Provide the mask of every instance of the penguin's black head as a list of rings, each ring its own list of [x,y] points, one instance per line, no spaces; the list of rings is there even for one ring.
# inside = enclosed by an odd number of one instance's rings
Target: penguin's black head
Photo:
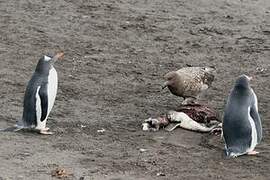
[[[44,74],[48,74],[51,68],[53,68],[53,66],[57,59],[61,58],[63,57],[63,53],[58,53],[54,56],[44,55],[44,56],[40,58],[36,67],[36,72],[38,72]]]
[[[36,67],[36,72],[38,72],[44,74],[48,74],[50,69],[52,68],[54,62],[52,62],[52,57],[44,55],[44,56],[40,58]]]
[[[239,76],[235,83],[235,88],[239,88],[248,89],[250,87],[249,82],[252,78],[246,75],[243,75]]]

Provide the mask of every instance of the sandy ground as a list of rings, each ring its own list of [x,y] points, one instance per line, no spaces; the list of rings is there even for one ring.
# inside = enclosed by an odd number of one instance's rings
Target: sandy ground
[[[41,0],[32,1],[0,0],[0,118],[0,127],[12,126],[22,115],[22,104],[25,87],[33,72],[38,59],[44,54],[63,50],[66,58],[55,65],[59,76],[59,90],[54,107],[47,124],[56,133],[50,137],[24,132],[13,133],[9,132],[0,134],[0,179],[29,180],[45,180],[54,179],[50,173],[58,167],[65,168],[70,174],[67,179],[89,180],[94,179],[128,180],[175,179],[198,179],[202,180],[217,179],[269,179],[270,161],[269,151],[270,115],[269,111],[270,93],[270,69],[269,65],[270,49],[270,0],[264,0],[165,0],[57,0],[53,1]],[[263,122],[264,140],[256,149],[262,153],[255,157],[246,156],[228,160],[222,156],[223,144],[221,138],[178,129],[171,133],[160,131],[155,133],[143,132],[140,126],[143,119],[161,114],[178,106],[182,99],[171,95],[167,90],[161,91],[163,76],[166,72],[185,66],[185,64],[200,65],[214,65],[217,69],[217,75],[212,87],[202,99],[222,114],[226,98],[237,76],[244,73],[254,76],[252,84],[259,100],[259,109]],[[96,133],[102,128],[107,130],[103,133]],[[146,152],[140,152],[139,148],[145,148]],[[161,172],[166,176],[156,176]]]

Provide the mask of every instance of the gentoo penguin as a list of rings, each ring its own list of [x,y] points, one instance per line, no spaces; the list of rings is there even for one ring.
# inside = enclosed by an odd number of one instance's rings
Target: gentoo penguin
[[[241,75],[236,81],[234,86],[229,95],[225,109],[223,120],[222,128],[223,132],[223,136],[225,143],[225,153],[227,157],[235,157],[246,154],[250,154],[251,155],[259,153],[254,150],[255,146],[261,141],[262,137],[262,131],[261,120],[258,112],[257,99],[256,95],[253,90],[250,86],[249,82],[251,78],[245,75]]]
[[[57,53],[54,57],[46,56],[41,57],[39,60],[34,73],[31,79],[28,83],[25,94],[24,99],[24,106],[22,119],[18,121],[16,126],[17,130],[22,129],[31,129],[39,131],[42,134],[52,134],[46,126],[46,122],[49,114],[53,107],[57,92],[58,84],[58,78],[57,73],[53,65],[57,59],[61,59],[64,55],[61,51],[61,53]]]
[[[199,95],[209,87],[212,83],[214,79],[214,74],[215,68],[209,67],[185,67],[176,71],[172,71],[166,74],[164,77],[166,80],[162,88],[168,87],[171,93],[177,96],[183,97],[184,99],[185,100],[181,103],[183,104],[187,104],[192,100],[196,99],[198,95]]]

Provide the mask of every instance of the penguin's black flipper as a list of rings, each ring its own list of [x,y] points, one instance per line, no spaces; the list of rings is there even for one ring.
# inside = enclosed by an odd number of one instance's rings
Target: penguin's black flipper
[[[42,113],[41,117],[41,121],[45,120],[47,116],[48,106],[48,96],[47,87],[47,83],[46,85],[42,85],[39,91],[39,95],[41,100],[41,109]]]

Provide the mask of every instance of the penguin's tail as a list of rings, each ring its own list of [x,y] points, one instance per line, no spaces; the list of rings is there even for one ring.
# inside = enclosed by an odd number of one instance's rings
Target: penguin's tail
[[[9,128],[1,129],[0,128],[0,132],[14,132],[20,130],[20,128],[14,127],[7,127]]]
[[[229,149],[225,149],[224,152],[226,157],[229,158],[235,158],[239,156],[241,156],[247,153],[245,152],[243,152],[238,149],[240,148],[227,148]]]
[[[14,127],[3,128],[5,129],[0,129],[0,132],[15,132],[20,130],[24,128],[23,127],[13,126]]]

